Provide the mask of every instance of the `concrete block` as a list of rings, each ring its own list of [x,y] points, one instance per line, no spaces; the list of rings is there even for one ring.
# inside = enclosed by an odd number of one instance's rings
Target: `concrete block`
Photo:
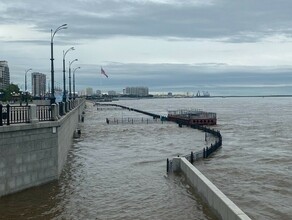
[[[1,182],[0,183],[0,195],[2,191],[3,193],[5,190],[5,184]]]
[[[41,180],[45,178],[45,172],[43,168],[42,171],[41,169],[38,173],[38,180]]]
[[[36,182],[37,180],[37,172],[33,171],[35,172],[31,172],[30,177],[31,175],[31,180],[32,182]]]
[[[23,184],[23,177],[20,175],[16,177],[16,187],[21,187]]]
[[[24,181],[23,181],[25,185],[27,185],[31,183],[31,178],[30,174],[26,173],[23,178]]]
[[[180,164],[181,158],[180,157],[177,157],[173,158],[172,162],[172,166],[173,172],[179,172],[180,170]]]
[[[5,168],[5,164],[6,165],[4,161],[2,160],[0,162],[0,169]],[[1,159],[3,158],[0,158]]]
[[[10,189],[15,189],[16,185],[16,182],[15,177],[11,177],[13,178],[9,178],[7,183],[8,183],[9,190]]]
[[[15,160],[16,164],[20,164],[24,161],[21,159],[23,159],[21,154],[17,154],[16,157],[16,162]]]
[[[0,178],[2,178],[6,176],[6,170],[4,169],[0,169]]]
[[[37,160],[37,154],[34,150],[33,152],[30,152],[30,161],[33,162]]]
[[[19,166],[16,165],[12,167],[12,175],[17,175],[19,172]]]

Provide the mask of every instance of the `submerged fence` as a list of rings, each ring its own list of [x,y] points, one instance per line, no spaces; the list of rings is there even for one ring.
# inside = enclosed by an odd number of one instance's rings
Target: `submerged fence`
[[[203,149],[196,152],[191,151],[191,153],[183,156],[181,157],[185,157],[189,162],[193,163],[197,160],[203,158],[207,158],[219,148],[222,146],[222,136],[220,132],[200,125],[192,125],[184,124],[194,129],[197,129],[210,134],[215,137],[215,143],[212,144],[208,147],[203,148]],[[169,160],[167,157],[166,165],[167,173],[172,172],[172,160]],[[181,120],[179,124],[181,127]]]
[[[109,124],[142,124],[162,124],[166,122],[157,118],[135,118],[125,117],[123,118],[106,118],[106,123]]]
[[[219,148],[222,146],[222,137],[220,132],[204,126],[196,124],[190,124],[189,120],[181,118],[176,118],[178,119],[172,119],[171,121],[176,123],[180,126],[178,127],[186,126],[191,127],[191,128],[200,130],[211,135],[215,138],[215,143],[213,143],[208,147],[203,148],[203,149],[196,152],[192,152],[189,154],[182,157],[184,157],[192,163],[197,160],[201,158],[207,158]],[[170,120],[166,117],[155,114],[137,109],[131,108],[126,106],[115,104],[100,104],[100,103],[96,106],[105,107],[103,106],[110,107],[120,107],[121,109],[125,109],[130,111],[134,111],[140,113],[153,117],[153,121],[156,120],[160,120],[161,122],[165,121],[169,121]],[[119,123],[130,123],[134,124],[134,119],[126,119],[121,121],[117,120],[111,121],[107,118],[106,120],[107,124],[114,123],[118,124]],[[167,172],[172,172],[172,160],[167,159]]]

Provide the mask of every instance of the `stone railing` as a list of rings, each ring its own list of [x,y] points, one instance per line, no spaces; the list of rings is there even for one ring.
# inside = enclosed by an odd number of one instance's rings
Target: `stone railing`
[[[60,102],[55,104],[49,105],[39,105],[31,104],[23,106],[24,105],[8,105],[10,104],[4,105],[0,104],[0,126],[13,124],[28,123],[33,123],[47,121],[55,121],[59,119],[78,106],[86,100],[84,99],[76,99],[70,101],[64,102]]]

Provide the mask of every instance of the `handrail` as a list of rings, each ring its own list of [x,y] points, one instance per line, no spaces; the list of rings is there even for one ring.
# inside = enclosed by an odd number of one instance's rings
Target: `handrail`
[[[31,121],[31,112],[32,110],[30,105],[9,105],[11,104],[4,105],[0,104],[0,126],[8,125],[13,124],[30,123]],[[55,120],[53,114],[53,106],[51,105],[37,105],[36,108],[36,116],[39,122],[42,122]],[[62,117],[63,116],[68,112],[74,109],[80,105],[82,101],[82,99],[75,99],[74,101],[70,101],[65,103],[59,103],[58,105],[57,114]]]

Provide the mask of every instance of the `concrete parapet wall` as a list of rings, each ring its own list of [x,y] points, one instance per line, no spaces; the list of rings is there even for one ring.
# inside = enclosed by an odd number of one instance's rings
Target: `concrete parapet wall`
[[[173,159],[173,171],[181,171],[186,177],[192,187],[196,189],[199,193],[208,203],[219,217],[224,220],[250,220],[250,218],[238,207],[224,194],[209,180],[197,169],[185,158],[180,158],[178,157]]]
[[[73,139],[73,134],[77,127],[79,122],[81,121],[82,113],[84,109],[85,105],[85,101],[81,106],[74,111],[70,111],[66,116],[67,117],[63,117],[59,120],[60,124],[61,125],[57,128],[58,136],[58,175],[60,175],[64,165],[65,164],[68,152],[72,145]]]
[[[74,130],[77,128],[79,120],[85,106],[85,102],[82,103],[59,120],[55,121],[42,122],[25,124],[18,124],[0,127],[0,196],[6,195],[12,193],[34,186],[46,183],[58,178],[65,163],[68,151],[72,145],[72,141]]]

